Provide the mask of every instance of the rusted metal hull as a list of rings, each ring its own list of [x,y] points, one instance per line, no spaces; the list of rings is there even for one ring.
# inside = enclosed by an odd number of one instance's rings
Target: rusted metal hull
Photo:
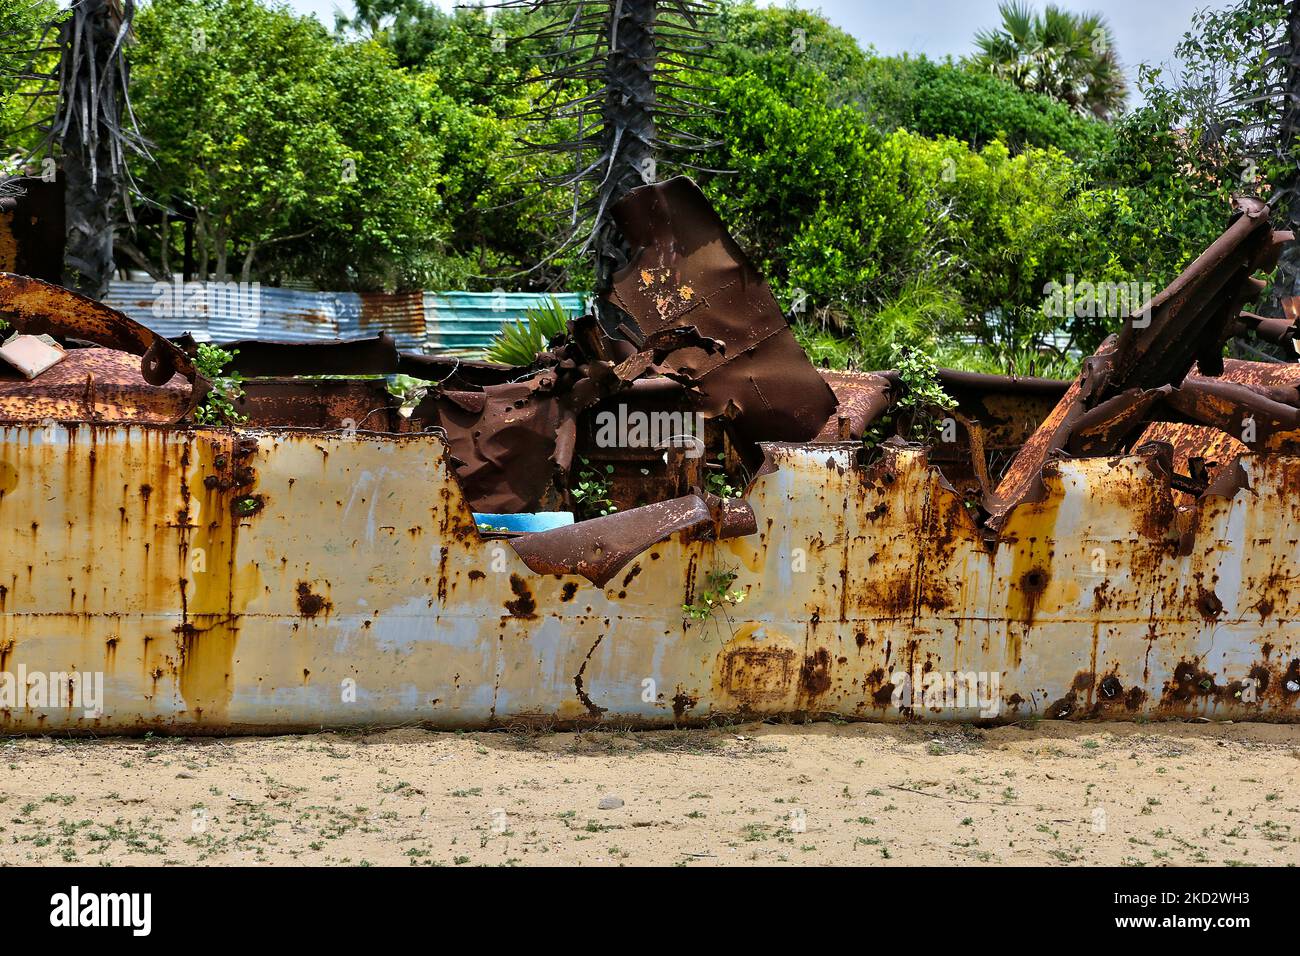
[[[1185,717],[1290,720],[1298,716],[1300,629],[1293,592],[1300,584],[1300,500],[1282,491],[1300,486],[1300,458],[1243,457],[1250,485],[1231,498],[1205,497],[1199,511],[1177,511],[1169,485],[1148,456],[1050,462],[1044,472],[1047,496],[1014,509],[991,543],[920,448],[888,448],[874,464],[858,464],[855,445],[767,445],[769,466],[749,490],[758,533],[717,541],[688,540],[681,532],[641,552],[601,589],[577,574],[533,573],[506,540],[480,536],[436,436],[282,430],[244,431],[88,425],[0,427],[0,673],[104,675],[102,714],[54,704],[5,707],[0,716],[5,732],[230,733],[415,722],[446,728],[609,721],[649,726],[740,716],[836,715],[853,720]],[[948,672],[997,674],[998,712],[897,700],[895,675]],[[732,569],[746,600],[704,621],[685,622],[682,605],[697,602],[711,569]]]

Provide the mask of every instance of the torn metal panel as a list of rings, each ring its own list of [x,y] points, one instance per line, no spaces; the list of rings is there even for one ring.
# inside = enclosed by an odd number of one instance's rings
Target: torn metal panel
[[[1273,318],[1263,317],[1247,312],[1242,312],[1240,318],[1243,331],[1251,331],[1257,336],[1272,343],[1281,345],[1289,343],[1295,344],[1297,333],[1296,318]]]
[[[398,402],[381,380],[306,380],[298,378],[256,378],[243,383],[244,396],[233,403],[235,410],[256,425],[389,432],[418,430],[418,424],[398,414]]]
[[[1012,459],[1069,388],[1070,383],[1053,379],[989,375],[942,368],[938,369],[939,382],[956,403],[950,412],[958,428],[930,448],[931,461],[940,466],[947,478],[975,500],[983,500],[989,488],[987,469],[997,473]],[[835,392],[839,408],[816,437],[817,443],[858,439],[891,409],[904,389],[896,371],[890,370],[866,373],[824,370],[818,370]]]
[[[1038,500],[1044,492],[1041,475],[1045,461],[1069,446],[1073,432],[1082,423],[1086,433],[1075,446],[1096,454],[1121,449],[1145,424],[1144,413],[1157,399],[1147,393],[1180,385],[1195,363],[1202,375],[1217,376],[1223,372],[1223,345],[1236,329],[1243,304],[1258,295],[1260,287],[1252,274],[1275,265],[1282,244],[1292,238],[1289,233],[1274,232],[1269,225],[1269,206],[1252,199],[1238,199],[1235,218],[1226,231],[1151,302],[1125,320],[1121,333],[1110,338],[1086,361],[1082,372],[1056,407],[1015,458],[986,505],[991,514],[988,525],[995,530],[1003,524],[1009,511],[1022,502]]]
[[[1192,460],[1197,459],[1205,465],[1208,481],[1213,482],[1241,456],[1253,451],[1240,440],[1244,433],[1244,420],[1238,420],[1234,428],[1225,431],[1219,428],[1185,423],[1153,422],[1139,436],[1136,445],[1159,441],[1168,442],[1173,448],[1173,468],[1177,473],[1188,474],[1192,469]],[[1259,394],[1286,405],[1300,406],[1300,364],[1257,363],[1226,358],[1224,372],[1218,379],[1208,379],[1193,370],[1184,381],[1185,385],[1201,381],[1233,383],[1249,387]]]
[[[1072,454],[1097,454],[1118,446],[1126,436],[1137,431],[1148,421],[1179,423],[1205,426],[1226,434],[1240,436],[1244,446],[1272,450],[1291,449],[1300,437],[1300,404],[1292,387],[1265,388],[1226,380],[1226,376],[1210,377],[1189,375],[1179,387],[1164,386],[1149,390],[1133,389],[1099,405],[1080,416],[1073,426],[1067,447]]]
[[[461,487],[477,512],[508,514],[535,510],[555,478],[554,457],[563,426],[574,427],[571,416],[566,422],[561,404],[552,398],[548,384],[553,388],[555,376],[541,376],[527,381],[489,386],[480,391],[444,391],[436,396],[438,425],[447,432]]]
[[[422,421],[434,423],[446,433],[462,486],[478,512],[506,514],[536,510],[545,497],[565,491],[577,444],[579,415],[614,395],[630,391],[643,376],[660,375],[665,371],[659,363],[664,353],[686,346],[712,351],[718,344],[703,339],[692,329],[645,337],[645,350],[616,361],[602,343],[590,343],[584,333],[594,328],[594,320],[570,322],[572,334],[538,357],[537,368],[505,383],[486,385],[476,391],[454,389],[445,382],[430,392],[416,410]]]
[[[1179,386],[1194,361],[1203,375],[1217,376],[1222,372],[1223,348],[1246,302],[1258,296],[1260,288],[1252,278],[1254,272],[1275,267],[1281,246],[1292,239],[1290,233],[1274,232],[1269,225],[1270,207],[1257,200],[1242,198],[1235,201],[1236,215],[1226,231],[1146,306],[1126,319],[1112,354],[1087,363],[1085,400],[1090,407],[1129,388],[1156,388],[1162,385]]]
[[[864,433],[891,405],[895,398],[891,381],[885,374],[821,370],[820,375],[832,389],[837,402],[837,408],[813,439],[818,442],[832,442],[862,437]]]
[[[759,441],[805,441],[813,439],[836,410],[836,397],[797,343],[765,281],[749,261],[695,183],[680,176],[665,182],[637,188],[612,208],[613,217],[632,252],[627,266],[615,273],[611,301],[634,319],[641,332],[647,336],[692,326],[703,335],[726,342],[726,350],[713,355],[692,347],[675,353],[668,361],[676,374],[695,383],[699,388],[698,409],[711,417],[726,415],[739,442],[754,449]],[[752,464],[762,459],[751,454]]]
[[[437,436],[79,425],[73,428],[0,427],[0,546],[10,558],[0,583],[0,671],[103,673],[103,712],[41,704],[0,711],[7,733],[241,733],[416,723],[445,728],[508,726],[532,720],[563,726],[610,720],[625,726],[695,724],[728,717],[973,720],[1188,718],[1285,721],[1300,718],[1300,628],[1291,569],[1300,546],[1300,457],[1246,455],[1238,464],[1251,490],[1206,498],[1188,515],[1196,546],[1180,554],[1181,526],[1167,478],[1148,455],[1048,462],[1043,500],[1016,509],[993,546],[919,448],[891,445],[867,468],[857,464],[857,445],[766,445],[772,467],[748,489],[758,533],[723,539],[670,530],[597,587],[579,573],[533,571],[507,542],[480,536]],[[904,693],[901,678],[922,674],[977,674],[998,681],[987,711],[974,697],[938,706]],[[713,571],[731,573],[745,600],[706,620],[686,620],[681,605],[698,601]]]
[[[1197,423],[1210,425],[1228,433],[1242,434],[1247,427],[1254,433],[1250,443],[1263,442],[1262,447],[1269,447],[1269,440],[1283,433],[1294,433],[1300,426],[1300,406],[1279,402],[1246,385],[1207,378],[1187,381],[1179,388],[1174,389],[1165,401],[1169,407]]]

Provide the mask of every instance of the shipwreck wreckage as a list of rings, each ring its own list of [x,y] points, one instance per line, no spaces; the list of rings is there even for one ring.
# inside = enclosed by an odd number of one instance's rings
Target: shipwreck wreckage
[[[725,716],[986,720],[1170,717],[1289,720],[1300,716],[1300,365],[1225,360],[1226,340],[1247,330],[1278,342],[1295,341],[1295,321],[1242,313],[1290,235],[1271,230],[1267,205],[1240,199],[1227,232],[1089,359],[1074,382],[941,372],[958,424],[953,442],[863,441],[904,391],[898,374],[826,372],[809,363],[766,285],[693,183],[681,178],[636,189],[614,211],[631,254],[608,299],[627,318],[617,335],[583,316],[528,369],[399,352],[387,336],[330,344],[234,343],[246,390],[241,427],[198,427],[191,416],[208,386],[192,361],[193,342],[171,342],[124,315],[37,278],[0,274],[0,313],[18,333],[52,336],[66,354],[36,378],[0,374],[0,674],[71,674],[68,702],[0,703],[3,731],[231,733],[413,723],[442,727],[690,724]],[[601,411],[703,420],[694,442],[598,441]],[[604,475],[612,514],[566,523],[577,468]],[[378,375],[404,372],[431,384],[415,408],[401,408]],[[103,679],[102,707],[72,707],[76,681]]]

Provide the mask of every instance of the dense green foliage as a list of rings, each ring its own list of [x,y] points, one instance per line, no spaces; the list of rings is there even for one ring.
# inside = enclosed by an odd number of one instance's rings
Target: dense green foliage
[[[1055,147],[1076,158],[1089,155],[1110,140],[1108,125],[1080,116],[1063,103],[1043,94],[1022,92],[995,77],[950,62],[936,63],[923,57],[876,58],[871,63],[860,100],[877,125],[887,128],[903,127],[925,136],[950,136],[979,148],[995,140],[1003,140],[1013,151],[1028,147]]]
[[[67,16],[54,0],[0,0],[0,163],[5,163],[14,153],[27,153],[39,140],[40,135],[33,125],[42,118],[38,102],[28,95],[44,85],[33,76],[50,70],[55,64],[54,54],[48,49],[57,30],[57,21]]]
[[[139,13],[133,61],[135,110],[157,157],[139,170],[147,189],[159,198],[180,197],[197,215],[200,272],[251,278],[256,266],[351,285],[417,281],[438,239],[438,142],[425,126],[431,106],[422,80],[395,69],[391,55],[377,43],[337,44],[317,22],[250,0],[154,0]]]

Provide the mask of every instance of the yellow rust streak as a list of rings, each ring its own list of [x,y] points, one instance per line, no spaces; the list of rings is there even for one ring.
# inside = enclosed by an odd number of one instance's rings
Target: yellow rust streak
[[[242,488],[237,492],[206,487],[204,477],[229,473],[233,467],[233,442],[218,432],[199,433],[189,447],[189,458],[181,487],[182,498],[188,492],[187,506],[181,514],[180,558],[184,597],[184,619],[176,635],[179,689],[188,709],[202,722],[225,723],[233,693],[238,636],[243,612],[260,588],[260,574],[256,564],[237,565],[238,524],[249,519],[232,513],[231,501],[247,492]]]

